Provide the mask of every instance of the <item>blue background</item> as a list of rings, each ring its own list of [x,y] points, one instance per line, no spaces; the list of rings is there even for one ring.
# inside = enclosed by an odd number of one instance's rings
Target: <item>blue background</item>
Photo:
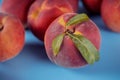
[[[77,69],[72,69],[60,67],[50,62],[47,56],[44,48],[44,44],[36,38],[33,35],[29,30],[27,31],[26,32],[26,42],[24,47],[21,53],[16,57],[8,61],[1,63],[0,64],[0,80],[120,80],[120,34],[112,32],[106,28],[100,16],[98,15],[92,16],[94,15],[90,15],[91,19],[97,24],[100,29],[102,38],[100,53],[101,58],[99,62],[98,62],[93,65],[89,65],[85,67]],[[85,11],[84,9],[82,10],[81,8],[81,11]]]

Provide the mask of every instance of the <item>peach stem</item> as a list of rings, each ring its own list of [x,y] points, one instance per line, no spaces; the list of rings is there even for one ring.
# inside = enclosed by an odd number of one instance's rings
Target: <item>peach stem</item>
[[[73,34],[75,31],[75,29],[72,30],[74,31],[72,31],[68,29],[64,32],[67,33]]]

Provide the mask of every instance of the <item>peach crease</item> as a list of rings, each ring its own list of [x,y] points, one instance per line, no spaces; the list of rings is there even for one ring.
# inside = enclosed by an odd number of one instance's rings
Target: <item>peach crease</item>
[[[0,31],[2,31],[4,27],[2,26],[4,25],[0,24]]]

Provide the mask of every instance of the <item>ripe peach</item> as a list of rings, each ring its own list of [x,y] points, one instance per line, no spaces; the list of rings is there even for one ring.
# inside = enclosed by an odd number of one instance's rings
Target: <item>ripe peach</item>
[[[101,9],[102,19],[103,17],[104,22],[107,26],[108,28],[115,32],[120,32],[120,0],[103,0],[102,6]]]
[[[45,46],[46,52],[50,60],[56,64],[61,66],[68,67],[80,67],[86,65],[87,63],[84,58],[83,58],[81,54],[75,46],[75,45],[68,35],[65,35],[63,39],[63,41],[59,52],[56,57],[55,55],[54,57],[53,53],[54,55],[52,48],[52,42],[55,37],[62,33],[66,32],[65,29],[66,27],[65,26],[68,20],[75,16],[77,14],[73,13],[68,13],[64,14],[59,17],[52,22],[48,28],[45,34]],[[100,43],[101,39],[99,30],[95,24],[95,23],[90,20],[89,20],[87,21],[86,21],[82,23],[78,24],[74,26],[70,26],[67,30],[69,29],[69,30],[75,34],[80,34],[84,36],[88,39],[93,43],[97,50],[99,50],[100,46]]]
[[[24,35],[25,35],[23,26],[19,19],[13,16],[1,13],[0,14],[0,62],[2,62],[10,59],[14,57],[20,52],[24,45],[24,41],[25,37]]]
[[[87,9],[88,10],[93,13],[100,13],[100,9],[102,1],[103,0],[83,0],[83,3]]]
[[[73,8],[75,12],[78,11],[79,5],[79,0],[66,0],[69,1],[69,2]]]
[[[60,1],[62,0],[36,0],[32,5],[29,11],[28,18],[28,22],[31,30],[35,36],[39,39],[43,41],[44,39],[44,35],[46,30],[51,22],[59,16],[63,14],[63,13],[72,12],[73,12],[73,8],[71,6],[68,1],[64,0]]]
[[[27,21],[27,16],[30,5],[36,0],[11,0],[13,1],[9,0],[3,0],[2,3],[1,7],[1,11],[7,13],[12,14],[16,16],[24,23],[28,22]]]

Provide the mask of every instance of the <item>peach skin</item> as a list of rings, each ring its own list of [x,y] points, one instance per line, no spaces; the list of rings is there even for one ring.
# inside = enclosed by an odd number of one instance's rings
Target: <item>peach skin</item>
[[[115,32],[119,32],[120,34],[120,0],[103,0],[102,6],[101,9],[101,14],[104,22],[109,29]]]
[[[100,48],[100,44],[101,40],[100,32],[96,24],[87,17],[86,16],[85,14],[81,14],[79,15],[75,13],[65,13],[53,21],[48,28],[45,34],[45,46],[46,52],[50,60],[54,63],[61,66],[65,67],[74,68],[78,68],[85,65],[90,64],[92,64],[99,59],[99,54],[98,52]],[[74,24],[76,25],[68,25],[68,24]],[[78,23],[79,22],[81,23]]]
[[[84,5],[85,5],[86,9],[91,12],[94,13],[100,13],[101,6],[102,0],[82,0]]]
[[[38,39],[43,41],[44,39],[44,35],[46,30],[52,21],[64,13],[70,12],[74,12],[73,8],[72,7],[68,1],[64,0],[60,1],[61,0],[36,0],[32,5],[29,11],[28,18],[28,23],[30,28],[33,33]]]
[[[11,0],[13,1],[9,0],[2,0],[1,11],[7,13],[17,16],[22,22],[22,23],[26,24],[27,20],[27,16],[29,8],[31,5],[35,0]]]
[[[6,61],[14,57],[19,54],[22,49],[24,45],[25,39],[25,34],[23,26],[20,20],[14,16],[13,16],[6,14],[0,13],[0,62]]]

